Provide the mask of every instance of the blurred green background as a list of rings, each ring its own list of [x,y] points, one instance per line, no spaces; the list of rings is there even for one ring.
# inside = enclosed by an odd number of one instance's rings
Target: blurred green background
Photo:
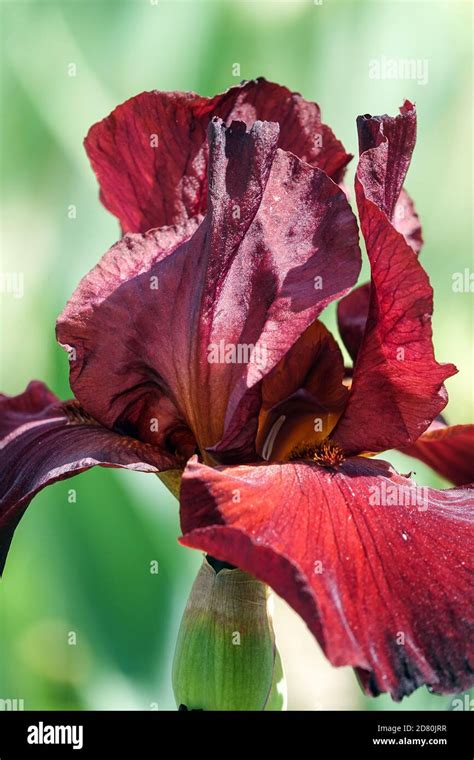
[[[425,241],[423,260],[435,290],[434,328],[438,359],[455,362],[461,371],[449,381],[451,422],[473,421],[472,295],[452,292],[452,273],[472,267],[472,5],[467,2],[407,2],[312,0],[237,2],[169,2],[165,0],[20,2],[1,1],[2,57],[1,230],[2,272],[24,272],[24,297],[2,292],[1,389],[11,395],[20,392],[31,378],[42,378],[61,397],[69,396],[67,357],[54,341],[54,321],[79,280],[119,236],[117,222],[99,204],[96,183],[81,144],[88,128],[126,98],[146,89],[183,89],[211,95],[243,79],[263,75],[320,102],[324,119],[351,152],[357,152],[355,117],[361,113],[394,113],[406,96],[418,103],[419,138],[407,185],[423,220]],[[23,698],[25,709],[174,709],[170,675],[174,642],[186,597],[200,561],[199,554],[178,546],[177,504],[153,476],[97,469],[49,488],[35,499],[15,537],[0,592],[0,698]],[[386,697],[364,699],[349,668],[333,669],[324,659],[303,624],[281,601],[276,606],[276,630],[288,677],[290,709],[388,709],[395,705]],[[409,80],[376,80],[369,78],[369,60],[382,58],[428,60],[428,83]],[[420,690],[400,706],[406,709],[452,709],[452,700]],[[415,469],[422,484],[445,485],[424,467],[394,455],[392,461],[403,470]],[[152,560],[160,562],[158,575],[149,573]],[[68,217],[68,206],[78,209],[75,220]],[[71,62],[76,65],[76,77],[69,76]],[[326,317],[334,327],[334,309]],[[238,62],[241,76],[232,76]]]

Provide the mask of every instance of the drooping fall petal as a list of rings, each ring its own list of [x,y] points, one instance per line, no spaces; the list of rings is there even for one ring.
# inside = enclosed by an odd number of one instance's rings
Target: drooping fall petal
[[[85,140],[85,146],[101,188],[101,199],[108,210],[118,217],[124,232],[145,232],[152,228],[182,223],[189,217],[205,212],[207,200],[207,172],[208,150],[206,131],[211,117],[218,116],[228,124],[235,120],[243,121],[250,128],[256,120],[278,122],[281,126],[278,146],[293,153],[306,162],[319,167],[338,183],[342,177],[345,167],[351,157],[326,125],[322,124],[319,107],[284,87],[260,79],[230,88],[227,92],[211,98],[202,97],[193,93],[146,91],[120,105],[106,118],[92,127]]]
[[[22,426],[26,421],[33,422],[37,417],[40,421],[44,414],[44,410],[60,403],[57,397],[49,389],[45,384],[39,381],[31,381],[24,392],[16,396],[12,397],[0,394],[0,407],[1,411],[0,420],[0,439],[3,440],[11,433]]]
[[[356,222],[343,192],[323,173],[278,148],[278,125],[257,121],[248,133],[240,121],[226,128],[218,119],[210,124],[209,192],[208,213],[199,228],[195,219],[187,223],[184,234],[173,227],[140,235],[127,235],[105,255],[100,264],[85,277],[58,321],[58,340],[71,349],[71,385],[80,403],[104,425],[133,431],[141,439],[163,445],[176,425],[188,425],[202,449],[217,444],[224,434],[220,451],[232,449],[243,430],[244,439],[237,444],[253,452],[258,413],[256,385],[276,364],[329,302],[348,290],[356,280],[360,265]],[[118,324],[122,339],[115,339]]]
[[[392,209],[398,198],[411,151],[414,110],[407,102],[398,117],[360,117],[358,123],[362,150],[355,181],[357,201],[362,229],[371,266],[371,279],[369,311],[362,344],[358,352],[348,404],[333,436],[347,452],[380,451],[413,443],[445,406],[447,398],[443,382],[457,370],[451,365],[440,365],[435,361],[432,341],[431,318],[433,308],[431,287],[427,276],[412,249],[390,221]],[[406,150],[403,141],[406,137],[410,146]],[[354,330],[351,337],[355,344]]]
[[[163,469],[170,469],[178,466],[177,460],[152,446],[118,434],[101,426],[81,409],[75,401],[61,402],[42,382],[31,382],[23,393],[14,397],[0,395],[1,434],[0,441],[0,574],[3,569],[14,531],[34,495],[51,483],[73,476],[96,465],[124,468],[155,473]]]
[[[439,474],[456,485],[462,485],[474,483],[474,424],[469,424],[449,426],[440,421],[434,421],[427,431],[421,435],[415,443],[408,447],[400,449],[403,453],[416,458],[433,468]]]
[[[188,464],[183,477],[181,496],[182,543],[242,568],[273,587],[304,619],[333,665],[355,666],[368,694],[389,692],[396,701],[426,683],[437,693],[450,693],[469,688],[474,682],[474,551],[474,490],[466,488],[443,491],[418,487],[410,480],[397,475],[385,462],[361,458],[349,459],[335,470],[324,469],[310,462],[211,469],[194,461]]]

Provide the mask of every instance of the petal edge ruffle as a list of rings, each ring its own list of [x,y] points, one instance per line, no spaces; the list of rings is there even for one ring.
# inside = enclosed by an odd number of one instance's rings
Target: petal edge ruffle
[[[307,462],[278,465],[245,466],[216,470],[191,461],[183,475],[181,501],[182,544],[201,550],[241,568],[272,586],[304,619],[333,665],[351,665],[358,669],[366,692],[373,695],[388,691],[396,701],[426,683],[437,693],[450,693],[469,688],[474,682],[474,589],[473,582],[474,492],[472,488],[438,491],[421,487],[398,475],[384,462],[361,458],[346,461],[337,471],[329,471]]]
[[[355,178],[356,196],[362,230],[371,266],[371,281],[368,317],[354,370],[351,391],[345,411],[336,428],[334,437],[347,453],[377,452],[414,443],[446,405],[447,399],[443,381],[457,371],[453,365],[437,363],[432,342],[431,318],[433,309],[432,288],[416,254],[390,220],[405,174],[400,168],[407,168],[413,140],[414,108],[405,102],[398,117],[361,117],[358,121],[362,150]],[[409,149],[404,148],[404,135],[409,143]]]

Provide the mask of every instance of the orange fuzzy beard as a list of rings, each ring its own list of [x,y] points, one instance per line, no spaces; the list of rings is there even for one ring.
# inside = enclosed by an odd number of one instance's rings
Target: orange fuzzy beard
[[[316,446],[311,444],[303,443],[294,448],[289,457],[290,461],[300,460],[308,459],[324,467],[335,467],[342,463],[345,459],[344,453],[340,446],[333,440],[326,438],[321,443]]]

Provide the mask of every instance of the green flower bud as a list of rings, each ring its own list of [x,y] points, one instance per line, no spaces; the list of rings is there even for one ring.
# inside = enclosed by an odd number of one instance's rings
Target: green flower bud
[[[274,630],[268,608],[270,599],[268,587],[243,571],[228,566],[211,559],[205,559],[192,588],[179,631],[173,666],[173,686],[176,702],[181,709],[196,710],[284,710],[286,705],[286,690],[280,657],[276,648]]]

